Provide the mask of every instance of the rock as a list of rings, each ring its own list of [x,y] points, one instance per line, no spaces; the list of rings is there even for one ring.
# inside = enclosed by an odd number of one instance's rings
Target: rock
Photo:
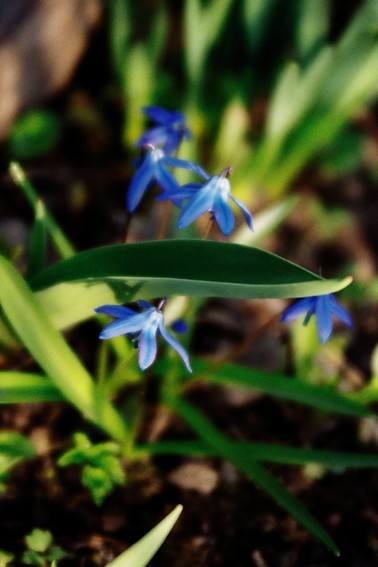
[[[17,114],[25,108],[37,105],[59,90],[68,82],[85,50],[90,32],[99,21],[101,13],[101,0],[5,0],[0,3],[0,98],[1,102],[0,125],[0,139],[5,138]]]
[[[204,495],[209,495],[215,490],[218,484],[218,474],[208,463],[203,460],[197,460],[199,461],[187,462],[181,465],[170,473],[168,477],[169,482],[184,490],[192,490]]]

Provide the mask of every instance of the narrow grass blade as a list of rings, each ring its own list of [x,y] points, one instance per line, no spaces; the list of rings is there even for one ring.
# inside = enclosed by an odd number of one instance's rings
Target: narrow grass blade
[[[303,525],[338,556],[340,554],[336,545],[330,536],[319,523],[298,500],[285,489],[275,478],[272,474],[265,469],[248,453],[235,450],[233,444],[218,430],[194,407],[180,399],[176,399],[171,402],[173,407],[198,435],[201,438],[211,447],[241,470],[246,476],[252,480],[299,522]]]
[[[40,199],[36,204],[35,211],[35,219],[31,235],[30,241],[28,262],[27,277],[31,278],[37,275],[45,267],[46,259],[46,211],[43,203]]]
[[[45,402],[64,401],[66,399],[47,376],[30,373],[15,372],[9,371],[0,372],[0,404],[40,402]]]
[[[46,229],[49,233],[53,243],[56,249],[62,258],[68,258],[74,255],[75,251],[73,247],[60,228],[53,215],[46,210],[45,213],[45,223]],[[33,186],[26,176],[24,171],[18,162],[11,162],[9,169],[10,175],[16,184],[22,191],[36,214],[38,205],[40,199]]]
[[[194,373],[196,377],[209,382],[228,385],[239,385],[277,397],[305,404],[323,410],[361,417],[373,416],[373,412],[364,406],[340,394],[331,387],[308,384],[297,379],[270,373],[234,364],[225,364],[215,368],[198,359],[191,359]]]
[[[33,294],[15,268],[4,258],[0,256],[0,302],[6,317],[21,341],[68,401],[74,405],[89,419],[117,440],[125,443],[128,433],[125,423],[112,405],[101,394],[88,373],[62,336],[54,327],[45,311],[40,307]]]
[[[356,453],[288,447],[282,445],[250,442],[231,442],[234,451],[238,451],[242,454],[247,453],[257,461],[277,463],[288,465],[305,465],[311,463],[318,464],[338,471],[350,468],[378,468],[378,455],[362,453]],[[202,456],[215,457],[220,456],[219,451],[210,446],[206,442],[199,440],[182,441],[163,441],[138,445],[136,449],[143,454],[158,455]]]
[[[181,505],[178,505],[174,510],[141,539],[107,565],[107,567],[146,567],[152,558],[161,546],[176,522],[183,509]]]

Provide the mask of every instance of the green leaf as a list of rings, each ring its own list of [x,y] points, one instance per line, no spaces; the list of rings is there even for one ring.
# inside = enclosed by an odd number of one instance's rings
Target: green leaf
[[[206,381],[220,384],[244,386],[267,394],[312,406],[324,410],[362,417],[372,416],[373,412],[364,406],[340,394],[331,387],[308,384],[298,379],[274,374],[234,364],[227,363],[215,368],[204,362],[192,358],[191,362],[196,379],[200,378]]]
[[[27,276],[32,277],[36,275],[45,267],[46,257],[46,213],[44,205],[42,201],[36,202],[35,218],[30,240]]]
[[[201,438],[211,447],[241,470],[246,476],[252,480],[282,507],[301,523],[321,541],[337,555],[339,555],[339,551],[333,540],[319,523],[296,498],[292,495],[276,480],[274,476],[265,469],[256,461],[252,455],[235,449],[234,444],[220,432],[197,410],[194,407],[180,399],[176,399],[171,401],[172,406],[183,418],[197,434]]]
[[[40,156],[46,153],[55,147],[59,141],[60,133],[60,124],[57,118],[53,113],[43,110],[31,110],[20,116],[13,125],[8,142],[9,151],[13,159],[28,159]]]
[[[0,372],[0,404],[42,402],[64,401],[65,398],[48,377],[36,374],[8,371]]]
[[[297,448],[274,444],[247,442],[236,442],[230,441],[234,450],[251,455],[256,461],[271,462],[289,465],[302,465],[313,463],[338,470],[350,468],[378,468],[378,456],[373,454],[341,452],[337,451],[310,449]],[[138,445],[135,449],[143,454],[162,455],[202,456],[215,457],[221,456],[219,451],[200,440],[181,441],[163,441]]]
[[[58,328],[64,328],[92,316],[94,308],[105,303],[123,303],[132,301],[136,297],[144,299],[174,294],[205,297],[218,296],[241,298],[258,298],[301,297],[335,292],[349,285],[351,278],[325,280],[309,271],[270,253],[254,248],[230,243],[195,240],[168,240],[162,241],[109,246],[90,250],[58,263],[38,274],[31,282],[40,305],[49,312],[51,319]]]
[[[60,228],[54,217],[48,210],[44,209],[44,222],[46,230],[49,234],[56,249],[62,258],[67,258],[71,256],[76,252]],[[38,207],[40,207],[41,200],[34,187],[26,176],[24,171],[18,162],[12,162],[9,168],[9,172],[14,182],[22,191],[27,200],[32,207],[36,218],[38,215]]]
[[[52,543],[52,536],[50,532],[46,530],[43,530],[36,528],[29,534],[25,536],[25,540],[26,544],[30,550],[40,553],[44,553],[49,548]]]
[[[176,522],[182,511],[182,506],[179,505],[148,533],[142,538],[128,549],[107,565],[107,567],[146,567],[153,556],[161,546]]]
[[[102,395],[88,373],[62,336],[54,327],[46,313],[37,301],[16,269],[4,258],[0,256],[0,302],[6,317],[21,341],[48,375],[67,400],[73,404],[89,419],[116,439],[125,443],[128,434],[125,423],[112,405]]]
[[[34,446],[28,439],[21,435],[15,432],[5,431],[0,433],[0,453],[9,457],[16,458],[30,458],[34,457],[36,453]]]
[[[299,18],[296,30],[296,41],[298,50],[302,60],[307,60],[311,58],[316,50],[325,42],[329,30],[330,20],[330,4],[329,0],[303,0],[299,4]]]
[[[219,37],[227,16],[229,10],[232,4],[232,0],[209,0],[206,6],[199,0],[186,0],[185,4],[184,15],[185,55],[187,71],[191,84],[198,85],[201,81],[203,77],[206,61],[209,54],[210,50]]]

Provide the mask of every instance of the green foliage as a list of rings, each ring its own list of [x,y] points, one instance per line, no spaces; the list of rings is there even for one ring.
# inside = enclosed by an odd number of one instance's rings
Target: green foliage
[[[254,248],[222,242],[191,240],[173,240],[109,246],[84,252],[54,265],[42,272],[31,281],[38,303],[47,311],[58,328],[63,329],[94,315],[93,309],[100,304],[131,302],[136,296],[147,299],[171,294],[208,297],[217,295],[226,297],[249,298],[299,297],[332,292],[342,289],[350,283],[350,278],[326,280],[273,254]]]
[[[10,431],[0,432],[0,494],[6,491],[6,484],[9,479],[9,476],[13,467],[24,460],[32,458],[35,456],[35,450],[33,444],[26,438],[20,434]]]
[[[120,460],[120,446],[113,442],[108,442],[93,444],[84,433],[80,432],[73,435],[74,447],[63,454],[58,461],[59,466],[78,465],[82,467],[82,484],[88,489],[97,505],[101,505],[106,496],[112,492],[116,485],[123,485],[126,481],[125,473]]]
[[[142,538],[128,549],[106,566],[108,567],[146,567],[157,551],[161,546],[176,522],[182,511],[182,506],[179,505],[149,532]]]
[[[128,435],[126,425],[115,409],[97,388],[89,374],[63,337],[55,328],[45,311],[39,304],[23,279],[14,267],[4,258],[0,257],[0,303],[7,319],[18,337],[62,393],[67,400],[71,401],[84,415],[121,442],[126,442]]]
[[[0,567],[6,567],[11,564],[15,558],[15,556],[13,553],[0,549]]]
[[[64,558],[67,554],[61,547],[53,545],[53,539],[52,535],[49,531],[36,528],[32,530],[32,532],[25,537],[25,541],[27,549],[22,556],[22,560],[24,564],[31,565],[35,567],[45,567],[54,562]]]
[[[10,154],[13,159],[26,159],[38,157],[45,154],[55,148],[59,140],[61,127],[57,117],[51,112],[44,110],[31,110],[20,116],[13,125],[8,142],[8,149]]]
[[[171,401],[172,406],[185,420],[203,441],[225,458],[231,462],[249,478],[252,480],[279,504],[301,523],[337,555],[341,554],[332,539],[324,529],[317,521],[296,498],[287,491],[275,478],[272,474],[261,465],[257,461],[252,454],[236,449],[234,445],[197,410],[192,406],[181,399],[176,399]]]

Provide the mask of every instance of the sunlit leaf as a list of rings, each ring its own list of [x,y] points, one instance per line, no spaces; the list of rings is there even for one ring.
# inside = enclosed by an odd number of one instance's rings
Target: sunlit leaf
[[[53,326],[48,316],[15,268],[4,258],[0,256],[0,302],[4,313],[18,337],[51,379],[64,396],[81,411],[85,416],[118,440],[125,442],[127,435],[126,425],[113,406],[103,397],[88,373],[62,336]]]
[[[150,298],[171,295],[183,295],[209,297],[216,296],[247,298],[303,297],[338,291],[350,283],[350,278],[326,280],[304,269],[273,254],[254,248],[228,243],[194,240],[172,240],[102,247],[78,254],[74,257],[51,266],[32,280],[32,286],[37,292],[36,297],[58,328],[63,328],[93,316],[93,309],[101,304],[130,302],[135,298]]]
[[[176,522],[183,509],[181,505],[178,505],[174,510],[141,539],[107,565],[107,567],[146,567],[151,559],[161,546]]]

